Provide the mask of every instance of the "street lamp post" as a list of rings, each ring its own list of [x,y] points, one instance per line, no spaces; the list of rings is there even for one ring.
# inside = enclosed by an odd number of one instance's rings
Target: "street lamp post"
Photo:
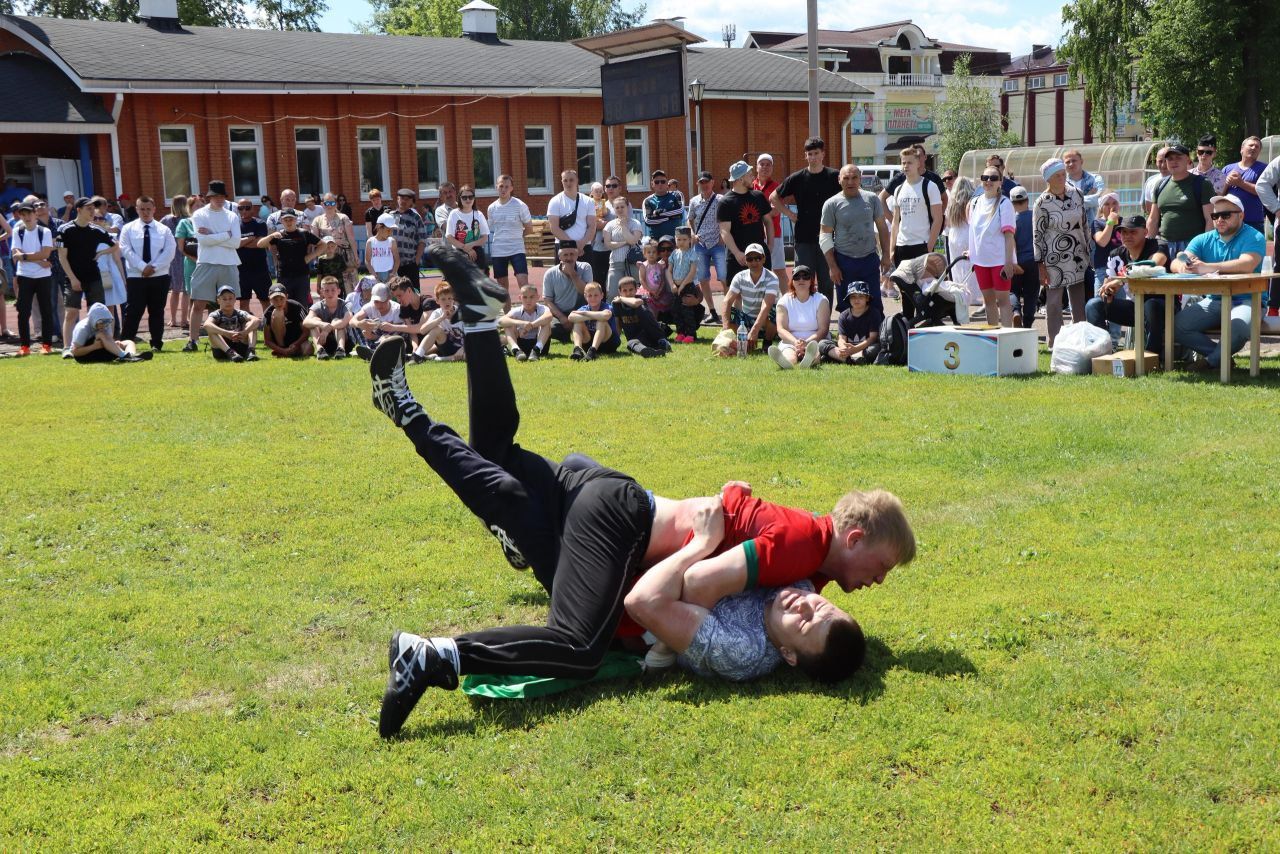
[[[705,90],[705,83],[696,78],[689,85],[689,92],[695,106],[695,122],[697,170],[700,174],[703,169],[703,136],[700,110]]]

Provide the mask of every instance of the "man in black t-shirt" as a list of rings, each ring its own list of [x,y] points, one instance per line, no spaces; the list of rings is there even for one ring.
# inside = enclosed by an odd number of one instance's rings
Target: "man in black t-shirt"
[[[236,250],[241,263],[239,268],[240,294],[239,305],[242,310],[249,311],[251,297],[256,295],[263,306],[267,304],[271,278],[267,262],[267,250],[259,247],[259,241],[269,233],[266,223],[255,216],[260,206],[249,198],[239,198],[235,206],[240,218],[241,245]]]
[[[744,249],[754,242],[765,248],[765,269],[771,269],[767,235],[771,233],[772,219],[772,209],[770,203],[761,192],[752,188],[751,181],[754,171],[748,163],[740,160],[730,167],[729,176],[733,183],[729,192],[723,194],[717,210],[717,219],[720,225],[721,236],[728,253],[726,260],[727,281],[731,281],[736,274],[747,268]]]
[[[274,356],[281,357],[297,357],[310,355],[311,343],[303,324],[308,312],[301,303],[287,298],[287,291],[283,285],[275,284],[270,286],[268,304],[262,320],[263,340]]]
[[[261,239],[258,245],[262,248],[273,247],[276,253],[276,266],[279,283],[285,286],[288,297],[305,306],[310,304],[310,272],[307,265],[322,252],[319,238],[310,231],[298,228],[299,213],[294,209],[286,208],[279,211],[282,228]]]
[[[1134,261],[1151,261],[1167,270],[1170,261],[1168,245],[1159,239],[1147,237],[1147,220],[1144,216],[1137,215],[1124,218],[1116,229],[1122,244],[1109,252],[1108,275],[1097,295],[1086,303],[1085,314],[1087,322],[1106,330],[1109,323],[1132,327],[1135,323],[1136,309],[1133,300],[1116,297],[1125,284],[1115,276],[1124,272]],[[1145,349],[1161,355],[1163,349],[1164,313],[1164,296],[1148,296],[1144,301],[1144,318],[1146,334]],[[1174,299],[1175,314],[1181,308],[1179,300]]]
[[[67,276],[67,287],[64,291],[65,314],[63,328],[63,342],[70,342],[73,329],[78,321],[82,300],[87,298],[87,305],[105,302],[104,287],[98,265],[98,257],[104,248],[113,250],[116,245],[110,234],[92,224],[94,209],[91,198],[81,197],[75,203],[76,220],[62,226],[56,233],[55,241],[60,264]]]
[[[805,141],[804,150],[807,166],[789,175],[771,195],[770,200],[774,214],[788,217],[794,224],[795,261],[817,271],[820,292],[833,304],[833,286],[825,256],[819,245],[820,218],[823,204],[833,196],[842,192],[838,171],[824,165],[825,143],[820,137],[811,137]],[[797,212],[793,213],[787,205],[796,204]]]

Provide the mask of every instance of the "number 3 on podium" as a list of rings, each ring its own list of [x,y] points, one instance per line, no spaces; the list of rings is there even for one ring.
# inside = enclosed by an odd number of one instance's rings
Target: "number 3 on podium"
[[[949,341],[944,344],[943,349],[946,355],[943,361],[944,367],[948,370],[955,370],[959,367],[960,363],[958,352],[959,352],[959,346],[957,342]]]

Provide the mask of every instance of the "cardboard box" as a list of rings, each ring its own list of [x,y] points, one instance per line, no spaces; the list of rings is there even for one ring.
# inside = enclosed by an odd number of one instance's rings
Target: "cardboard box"
[[[1134,377],[1136,368],[1136,350],[1121,350],[1109,355],[1093,358],[1092,363],[1092,374],[1097,375],[1109,375],[1119,377]],[[1147,374],[1157,369],[1159,361],[1158,354],[1144,351],[1144,369]]]
[[[938,326],[908,330],[908,366],[910,371],[988,376],[1035,373],[1038,368],[1038,340],[1036,330],[982,326],[976,327]]]

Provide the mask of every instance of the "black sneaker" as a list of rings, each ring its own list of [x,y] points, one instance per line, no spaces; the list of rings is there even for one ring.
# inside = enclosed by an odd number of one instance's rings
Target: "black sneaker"
[[[642,345],[639,349],[639,355],[643,358],[651,358],[660,357],[665,355],[665,351],[655,348]]]
[[[420,416],[425,416],[425,412],[412,396],[406,381],[403,356],[405,343],[401,336],[389,336],[379,344],[371,359],[370,372],[373,382],[372,402],[374,406],[388,416],[399,428]]]
[[[194,340],[188,339],[188,342],[184,346],[181,352],[187,353],[196,352],[198,351],[198,343]]]
[[[151,352],[161,352],[163,349],[163,341],[159,341],[151,344]]]
[[[315,358],[320,361],[327,360],[331,358],[329,353],[323,348],[319,348],[316,353]]]
[[[382,738],[390,738],[399,733],[406,719],[427,687],[438,687],[453,691],[458,685],[458,678],[451,665],[440,656],[432,644],[426,640],[406,632],[396,632],[391,639],[389,647],[390,671],[379,714],[379,731]]]
[[[428,252],[434,265],[440,269],[453,288],[464,324],[477,324],[491,322],[500,316],[509,297],[507,288],[494,281],[469,259],[465,254],[453,247],[443,243],[429,247]]]
[[[258,361],[259,357],[254,350],[250,350],[245,357],[245,361],[250,362]]]
[[[333,359],[337,360],[341,360],[346,358],[348,354],[346,350],[339,347],[333,354]]]
[[[585,354],[583,350],[580,346],[574,346],[570,356],[571,360],[579,361],[585,359]]]
[[[722,325],[722,318],[716,311],[712,310],[707,318],[705,318],[702,323],[703,326],[718,326]]]
[[[597,359],[598,355],[596,348],[590,347],[585,352],[582,358],[583,361],[592,361]]]
[[[370,361],[374,353],[374,349],[364,344],[357,344],[355,348],[355,352],[358,357],[366,361]]]
[[[409,358],[412,363],[417,365],[424,363],[428,359],[425,357],[414,352],[409,354]]]

